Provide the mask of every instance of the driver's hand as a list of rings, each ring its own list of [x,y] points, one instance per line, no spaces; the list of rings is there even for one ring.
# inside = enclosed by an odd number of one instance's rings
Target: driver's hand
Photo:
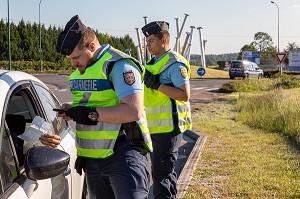
[[[60,144],[61,138],[60,136],[52,133],[50,132],[46,132],[48,133],[43,134],[39,139],[42,144],[46,146],[48,146],[54,148],[55,148]]]

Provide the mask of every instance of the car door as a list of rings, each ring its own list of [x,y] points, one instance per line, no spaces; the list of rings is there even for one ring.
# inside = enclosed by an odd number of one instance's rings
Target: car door
[[[259,77],[261,73],[261,69],[260,68],[257,64],[253,63],[254,76],[257,77]]]
[[[1,153],[0,160],[3,170],[1,170],[0,177],[1,184],[0,197],[14,199],[27,198],[29,197],[33,199],[44,198],[51,198],[52,190],[52,186],[51,179],[42,180],[37,182],[29,179],[26,176],[24,166],[24,161],[27,144],[18,137],[26,127],[32,120],[35,115],[39,115],[43,118],[43,112],[38,104],[39,104],[38,99],[34,93],[31,85],[29,81],[26,81],[14,84],[7,92],[1,94],[6,96],[5,103],[3,107],[1,126],[1,137],[0,146]]]
[[[53,113],[52,108],[60,106],[58,102],[51,92],[45,87],[37,82],[24,81],[14,84],[7,93],[2,93],[6,98],[3,109],[1,125],[0,146],[1,153],[0,158],[0,198],[8,198],[12,199],[29,198],[33,199],[48,198],[77,198],[72,196],[72,189],[77,185],[74,185],[72,176],[74,172],[73,166],[76,153],[74,142],[74,135],[66,122],[57,118],[55,113]],[[27,178],[24,167],[24,155],[31,146],[16,136],[23,132],[27,125],[31,123],[33,119],[37,115],[43,118],[52,124],[51,129],[52,132],[60,135],[62,139],[60,149],[64,150],[71,153],[70,168],[64,174],[48,179],[35,181]],[[82,186],[78,185],[78,192],[82,191]],[[78,184],[82,184],[82,180],[78,177]]]
[[[248,77],[253,77],[255,71],[253,69],[253,63],[249,62],[248,66],[247,67],[248,75],[249,73]]]
[[[74,131],[70,125],[66,121],[61,118],[57,118],[57,113],[52,108],[59,108],[60,104],[52,92],[51,92],[43,86],[33,81],[33,85],[38,96],[41,101],[42,106],[46,116],[46,120],[51,123],[53,127],[54,133],[61,136],[61,144],[58,148],[67,152],[70,156],[70,165],[69,167],[70,171],[69,175],[65,175],[65,180],[69,182],[65,185],[70,187],[68,187],[68,192],[69,198],[76,199],[81,198],[83,187],[83,183],[84,177],[77,174],[74,168],[76,157],[77,157],[75,143],[75,135]],[[58,180],[57,187],[59,190],[61,184]]]

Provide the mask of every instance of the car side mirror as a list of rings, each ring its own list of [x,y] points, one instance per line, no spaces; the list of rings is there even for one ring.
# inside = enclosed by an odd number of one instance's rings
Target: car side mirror
[[[44,146],[35,146],[37,147],[33,147],[27,151],[25,158],[24,167],[25,165],[25,171],[28,178],[34,180],[41,180],[53,177],[61,174],[67,169],[70,159],[70,158],[69,154],[65,152],[58,149],[56,149]]]

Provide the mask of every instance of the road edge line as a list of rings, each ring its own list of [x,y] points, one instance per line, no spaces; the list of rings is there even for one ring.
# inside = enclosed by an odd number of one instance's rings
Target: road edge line
[[[203,148],[206,141],[207,137],[200,133],[196,133],[192,131],[189,130],[185,132],[187,136],[195,140],[196,140],[196,142],[188,158],[188,159],[181,172],[177,182],[177,198],[181,198],[185,193],[193,176],[193,173],[197,165],[198,160],[201,154]]]

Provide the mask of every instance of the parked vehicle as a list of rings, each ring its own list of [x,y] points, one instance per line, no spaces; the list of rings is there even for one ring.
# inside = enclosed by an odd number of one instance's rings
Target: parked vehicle
[[[235,77],[250,78],[252,77],[261,78],[263,77],[263,71],[256,63],[244,60],[234,60],[236,61],[232,61],[229,68],[229,75],[230,79],[234,79]]]
[[[74,168],[76,156],[75,137],[74,131],[64,119],[58,118],[56,112],[52,108],[58,108],[60,104],[58,100],[45,84],[38,79],[31,75],[23,72],[0,70],[0,89],[1,93],[0,98],[0,129],[0,198],[19,199],[28,198],[32,199],[51,198],[61,198],[78,199],[82,197],[82,192],[86,193],[84,182],[84,175],[79,176]],[[49,121],[52,132],[61,136],[61,144],[55,149],[43,146],[39,142],[39,146],[31,145],[27,143],[19,137],[31,123],[36,116],[43,118],[47,123]],[[25,153],[30,149],[30,153]]]

